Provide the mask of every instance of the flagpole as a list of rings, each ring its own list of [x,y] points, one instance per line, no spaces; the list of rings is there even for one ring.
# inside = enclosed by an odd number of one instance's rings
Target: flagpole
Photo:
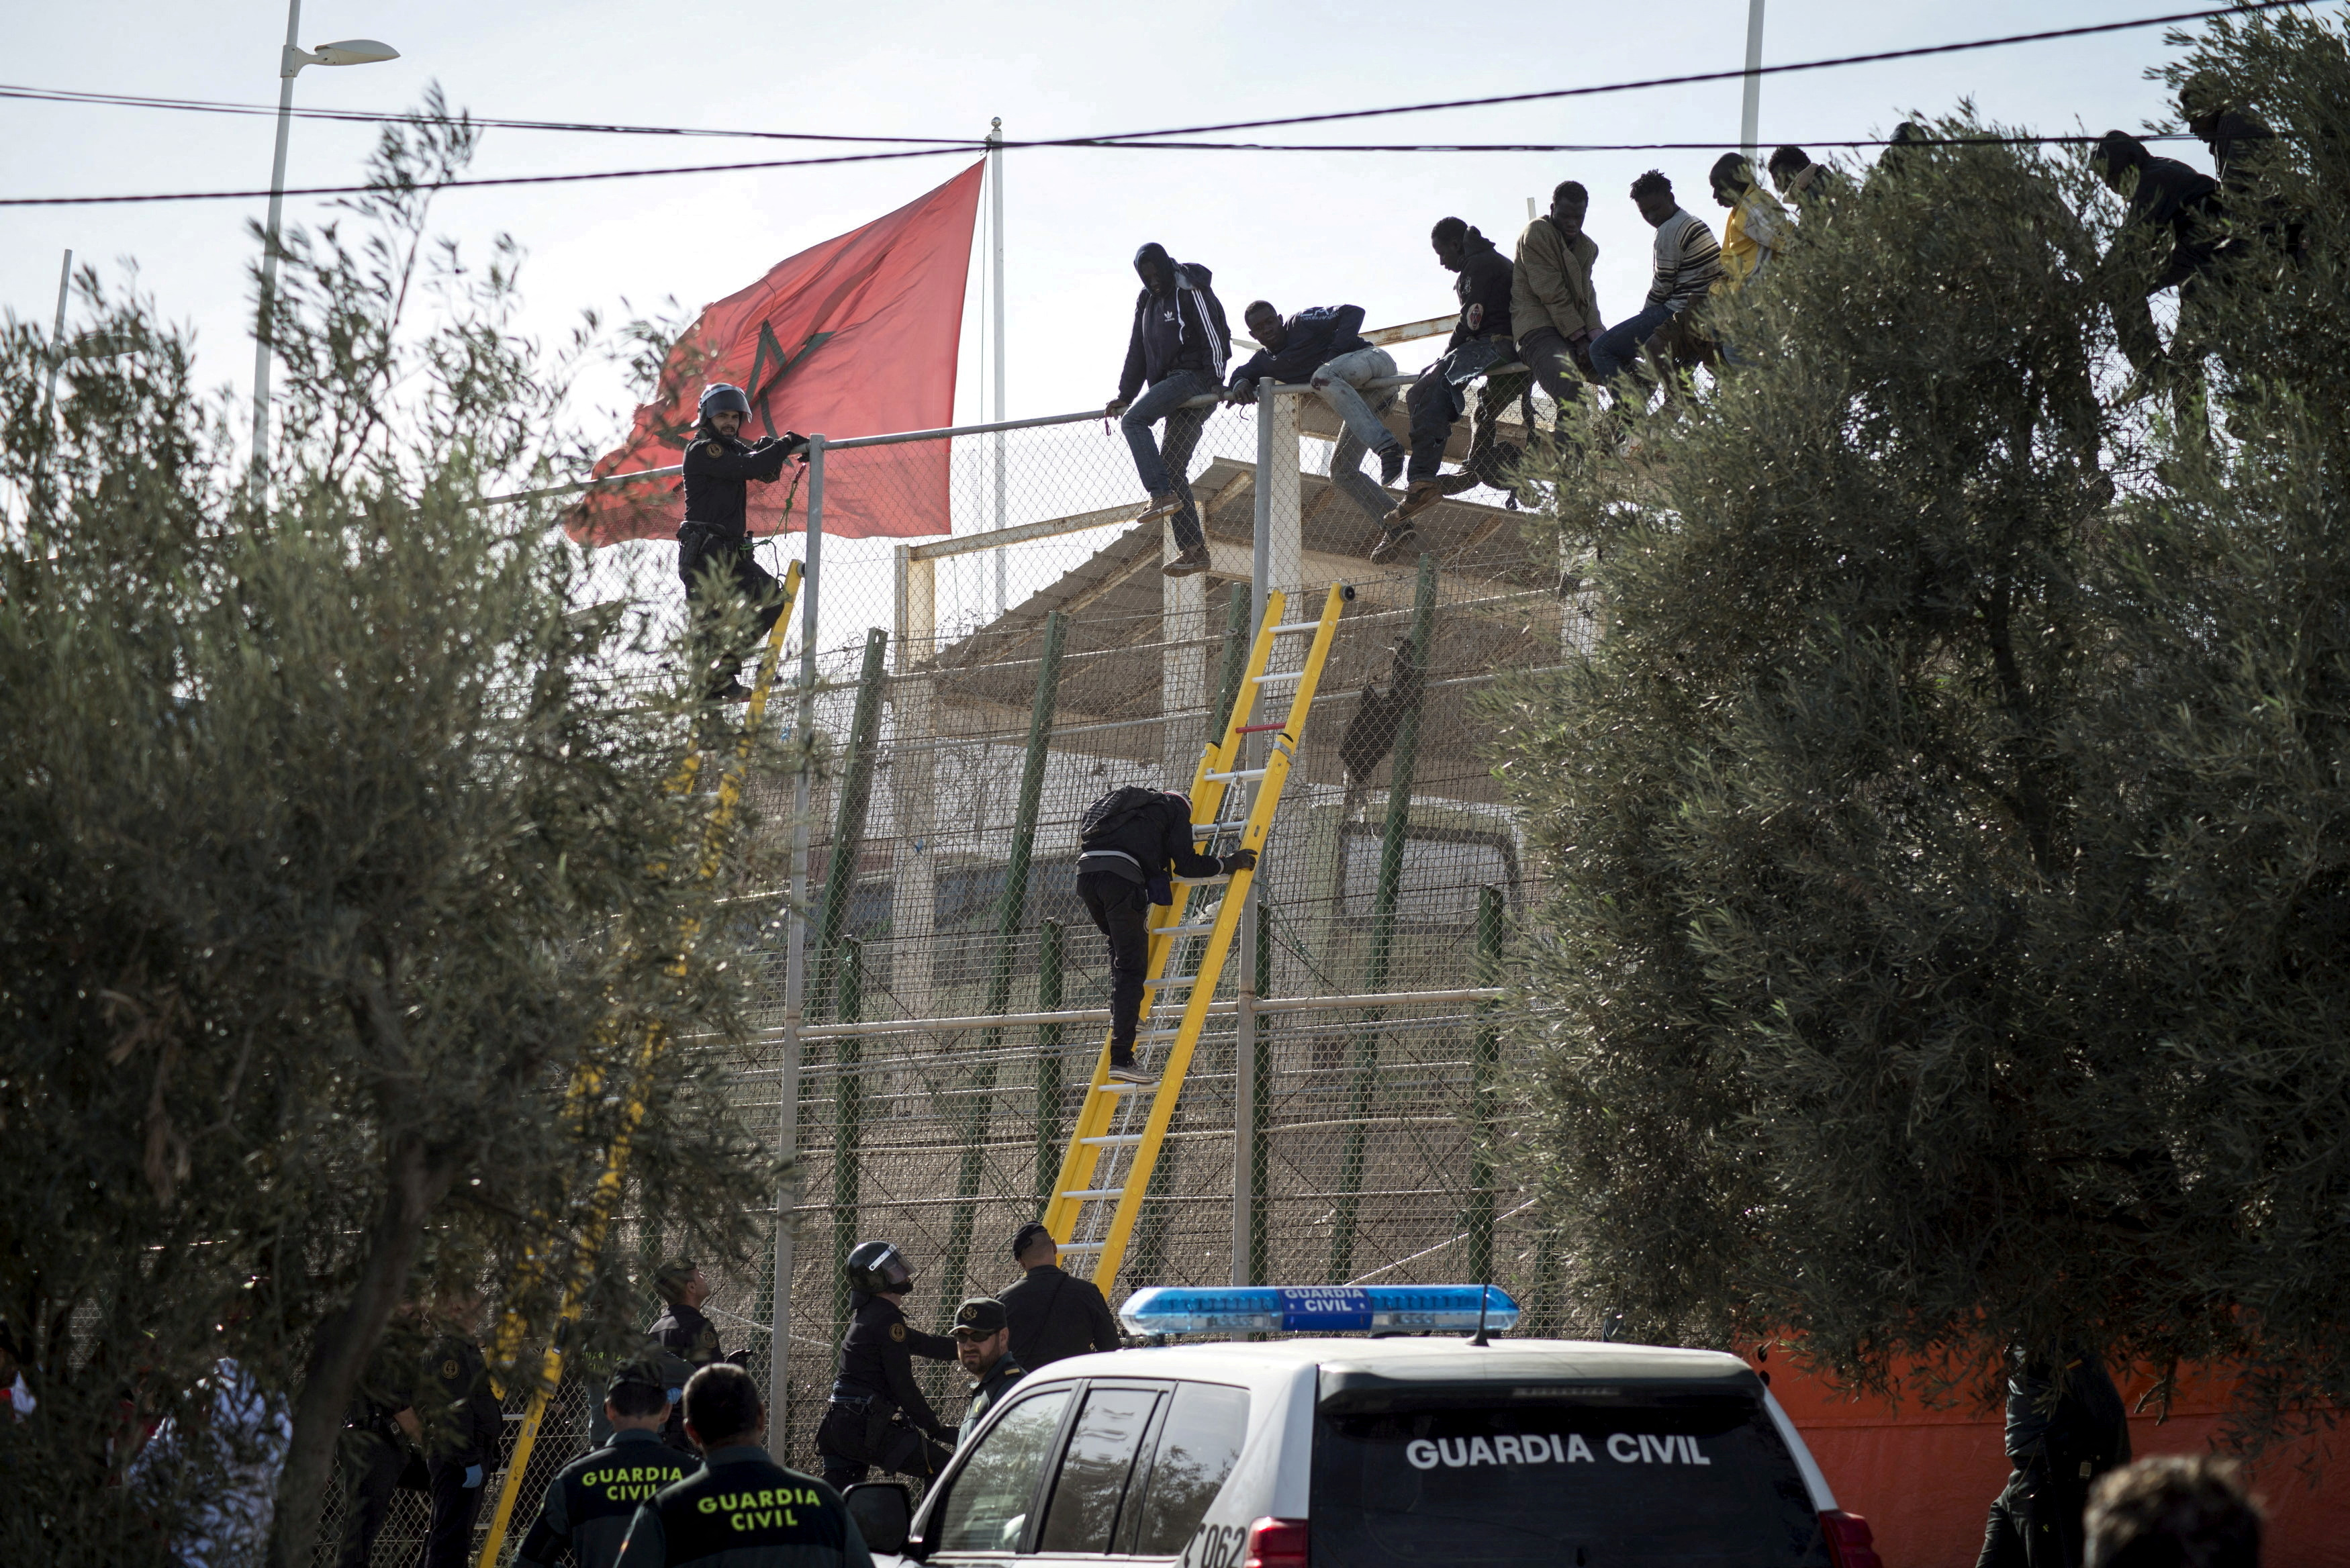
[[[1006,421],[1005,310],[1002,119],[995,116],[987,140],[991,196],[994,421]],[[999,431],[994,438],[994,528],[1010,526],[1007,506],[1005,436]],[[994,551],[994,611],[999,618],[1007,611],[1008,560],[1004,548]]]

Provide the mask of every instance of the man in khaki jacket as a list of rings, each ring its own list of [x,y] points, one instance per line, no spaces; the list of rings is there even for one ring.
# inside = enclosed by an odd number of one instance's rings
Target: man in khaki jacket
[[[1519,358],[1532,369],[1544,391],[1563,406],[1580,397],[1580,382],[1592,377],[1587,348],[1605,327],[1596,306],[1591,271],[1599,248],[1583,231],[1589,196],[1584,185],[1570,179],[1555,188],[1549,213],[1527,224],[1516,245],[1512,308]]]

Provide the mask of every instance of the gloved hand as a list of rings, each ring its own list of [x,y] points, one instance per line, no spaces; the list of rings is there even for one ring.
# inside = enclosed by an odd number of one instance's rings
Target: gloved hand
[[[1257,393],[1255,383],[1252,381],[1240,384],[1231,389],[1227,394],[1227,400],[1235,405],[1247,405],[1256,402]]]
[[[785,448],[788,455],[797,455],[805,452],[808,445],[808,438],[798,432],[787,430],[779,440]]]
[[[1254,870],[1259,860],[1256,850],[1243,848],[1223,857],[1221,863],[1223,874],[1229,875],[1241,870]]]
[[[468,1466],[466,1469],[463,1485],[465,1490],[473,1490],[482,1486],[484,1478],[484,1466],[478,1463]]]
[[[1129,400],[1122,397],[1112,398],[1105,406],[1104,414],[1105,419],[1113,419],[1121,416],[1127,410]]]

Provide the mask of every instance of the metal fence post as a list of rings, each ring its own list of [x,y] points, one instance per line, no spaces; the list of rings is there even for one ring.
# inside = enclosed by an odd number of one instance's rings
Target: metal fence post
[[[1470,1189],[1464,1229],[1467,1235],[1469,1277],[1478,1282],[1491,1283],[1493,1265],[1496,1196],[1493,1186],[1494,1078],[1499,1062],[1499,1027],[1496,1020],[1497,1003],[1479,1003],[1472,1042],[1470,1106]],[[1505,908],[1503,889],[1489,885],[1479,889],[1477,910],[1477,985],[1489,987],[1499,983]]]
[[[1053,1183],[1062,1158],[1062,1099],[1064,1089],[1063,1024],[1049,1023],[1039,1026],[1036,1103],[1036,1196],[1040,1205],[1049,1201]],[[1064,1005],[1066,933],[1063,922],[1048,919],[1043,922],[1040,946],[1037,1012],[1058,1012]]]
[[[1408,836],[1420,730],[1421,704],[1406,706],[1398,717],[1392,756],[1389,796],[1384,826],[1364,992],[1372,995],[1386,991],[1391,967],[1404,847]],[[1338,1167],[1338,1195],[1334,1210],[1329,1283],[1343,1283],[1351,1275],[1367,1132],[1365,1125],[1376,1091],[1383,1011],[1368,1010],[1355,1043],[1347,1128],[1342,1138]],[[1429,669],[1438,579],[1436,556],[1421,556],[1415,595],[1409,657],[1423,677]]]
[[[789,915],[787,921],[785,1010],[777,1084],[778,1102],[777,1158],[781,1175],[776,1190],[770,1344],[769,1427],[780,1446],[788,1428],[788,1353],[792,1278],[795,1262],[793,1207],[799,1183],[794,1168],[798,1158],[798,1107],[806,977],[806,898],[809,887],[809,803],[811,784],[807,742],[814,728],[819,622],[825,436],[810,436],[806,451],[806,545],[803,559],[801,673],[793,738],[802,755],[794,778]]]
[[[835,1006],[835,974],[861,854],[876,764],[888,632],[877,628],[868,630],[845,758],[836,822],[828,851],[829,860],[817,952],[817,971],[814,1011],[819,1016]]]
[[[862,1037],[852,1034],[839,1038],[837,1048],[836,1122],[833,1154],[833,1210],[834,1321],[846,1322],[849,1310],[845,1259],[854,1247],[861,1193],[859,1151],[862,1137]],[[853,935],[840,938],[836,1012],[841,1023],[860,1022],[864,972],[862,941]]]

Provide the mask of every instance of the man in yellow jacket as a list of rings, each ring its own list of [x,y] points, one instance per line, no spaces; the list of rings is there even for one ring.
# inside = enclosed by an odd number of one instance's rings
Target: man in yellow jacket
[[[1580,398],[1580,382],[1591,378],[1589,345],[1605,328],[1596,306],[1592,270],[1599,248],[1583,230],[1589,197],[1583,184],[1570,179],[1555,188],[1549,211],[1528,224],[1516,243],[1511,317],[1515,331],[1518,358],[1532,369],[1544,390],[1562,407]]]
[[[1730,210],[1721,243],[1721,275],[1712,288],[1716,295],[1733,293],[1762,274],[1784,243],[1789,221],[1782,202],[1756,179],[1752,162],[1740,153],[1726,153],[1711,167],[1710,180],[1717,203]]]

